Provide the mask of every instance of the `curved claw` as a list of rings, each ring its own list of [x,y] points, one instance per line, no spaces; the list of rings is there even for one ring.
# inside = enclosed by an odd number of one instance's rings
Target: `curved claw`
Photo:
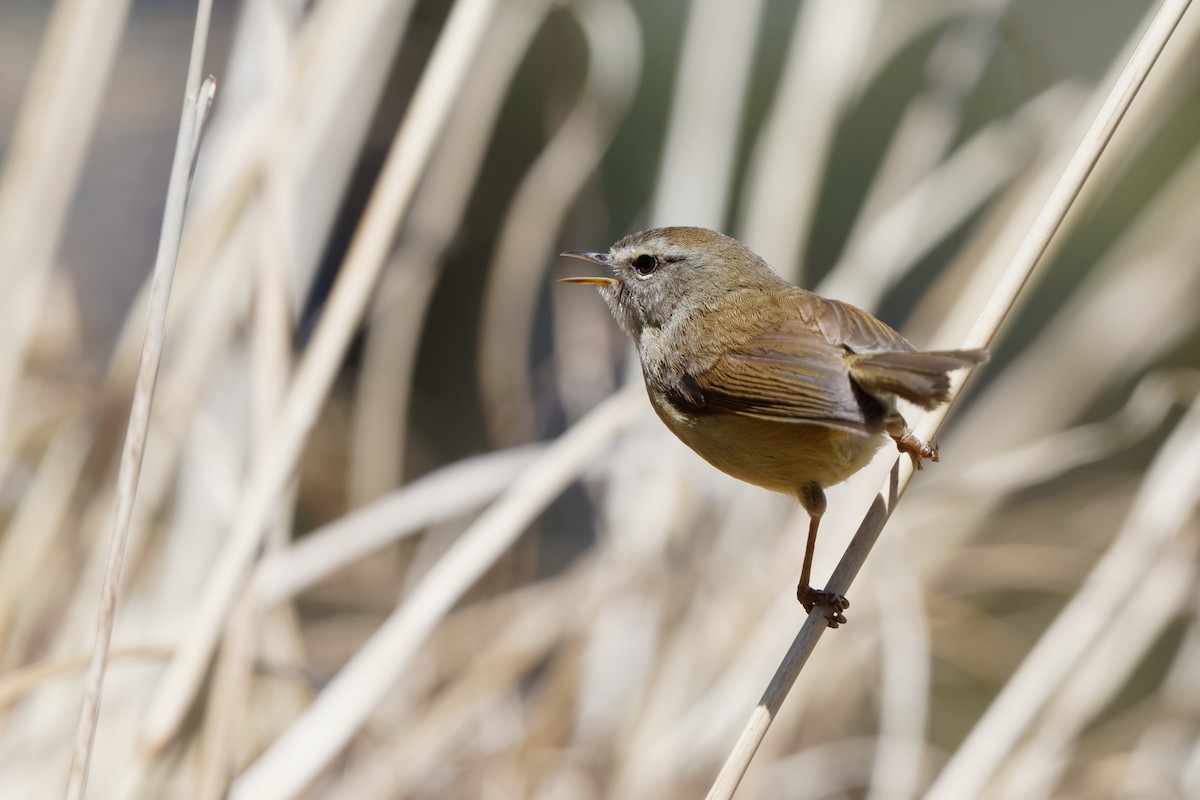
[[[915,436],[910,429],[905,428],[902,434],[898,435],[893,434],[893,438],[899,451],[909,455],[916,470],[922,469],[922,461],[926,459],[933,462],[939,461],[939,456],[936,441],[931,440],[930,444],[926,444]]]
[[[815,606],[824,606],[826,613],[825,617],[829,628],[835,628],[847,623],[847,619],[843,611],[849,607],[849,601],[842,595],[824,590],[819,590],[800,585],[797,589],[797,598],[807,612],[811,613]]]

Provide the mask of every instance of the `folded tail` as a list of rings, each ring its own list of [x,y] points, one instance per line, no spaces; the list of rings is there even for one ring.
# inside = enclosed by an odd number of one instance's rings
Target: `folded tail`
[[[989,354],[984,350],[953,350],[921,352],[885,352],[849,355],[850,377],[868,394],[895,394],[926,409],[931,409],[947,401],[949,393],[949,373],[976,365],[986,360]]]

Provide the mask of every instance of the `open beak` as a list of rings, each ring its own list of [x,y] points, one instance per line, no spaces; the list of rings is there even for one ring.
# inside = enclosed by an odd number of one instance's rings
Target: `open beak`
[[[607,276],[580,276],[560,279],[563,283],[603,286],[612,286],[618,283],[617,279]],[[567,251],[559,255],[592,262],[605,266],[609,266],[609,253],[603,253],[580,251]]]
[[[615,285],[617,282],[616,278],[601,276],[581,276],[577,277],[560,278],[558,282],[573,284],[607,286]]]

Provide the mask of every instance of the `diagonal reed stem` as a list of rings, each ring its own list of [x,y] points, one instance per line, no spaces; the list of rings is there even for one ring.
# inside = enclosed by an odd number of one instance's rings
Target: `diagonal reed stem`
[[[1031,274],[1040,261],[1133,100],[1188,7],[1191,0],[1164,0],[1047,200],[961,347],[968,348],[989,346]],[[750,718],[707,795],[708,800],[731,799],[774,718],[808,658],[826,628],[823,609],[815,608],[805,621]],[[887,482],[871,505],[826,588],[838,594],[845,594],[912,476],[914,470],[906,457],[894,463]],[[916,436],[928,441],[936,435],[961,391],[965,378],[958,374],[952,385],[950,402],[923,416],[915,427]]]
[[[211,76],[201,82],[213,0],[199,0],[176,146],[170,176],[154,270],[149,309],[128,425],[121,455],[112,530],[99,601],[95,640],[85,680],[85,688],[65,795],[68,800],[81,800],[85,793],[112,633],[115,621],[117,596],[145,448],[151,409],[165,337],[166,318],[182,232],[187,197],[204,122],[215,94],[216,82]]]
[[[200,688],[232,608],[247,579],[279,497],[284,493],[307,438],[359,326],[400,220],[407,211],[455,97],[495,12],[496,0],[459,0],[452,8],[394,141],[311,341],[301,359],[268,440],[251,469],[223,549],[202,592],[187,633],[156,690],[148,710],[143,737],[150,752],[157,753],[173,739]]]

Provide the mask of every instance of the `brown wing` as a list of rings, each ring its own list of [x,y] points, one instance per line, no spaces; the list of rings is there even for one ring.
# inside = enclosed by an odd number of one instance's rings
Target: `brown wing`
[[[883,430],[884,405],[851,382],[845,348],[829,342],[825,334],[808,323],[798,319],[785,321],[752,341],[721,356],[712,367],[698,374],[685,376],[678,386],[676,400],[691,411],[739,414],[781,421],[816,424],[865,433],[875,433]]]
[[[927,409],[931,409],[948,400],[950,383],[949,372],[973,366],[987,359],[986,353],[980,350],[954,351],[911,352],[888,352],[849,356],[850,374],[855,383],[872,395],[895,394]]]
[[[839,344],[847,350],[850,376],[856,386],[874,397],[897,395],[928,409],[947,401],[950,381],[948,373],[980,363],[988,358],[984,350],[967,350],[919,352],[896,331],[869,313],[848,304],[812,295],[813,321],[831,343]]]
[[[842,346],[854,353],[911,352],[916,349],[895,330],[866,311],[840,301],[828,299],[809,293],[812,318],[830,344]]]

